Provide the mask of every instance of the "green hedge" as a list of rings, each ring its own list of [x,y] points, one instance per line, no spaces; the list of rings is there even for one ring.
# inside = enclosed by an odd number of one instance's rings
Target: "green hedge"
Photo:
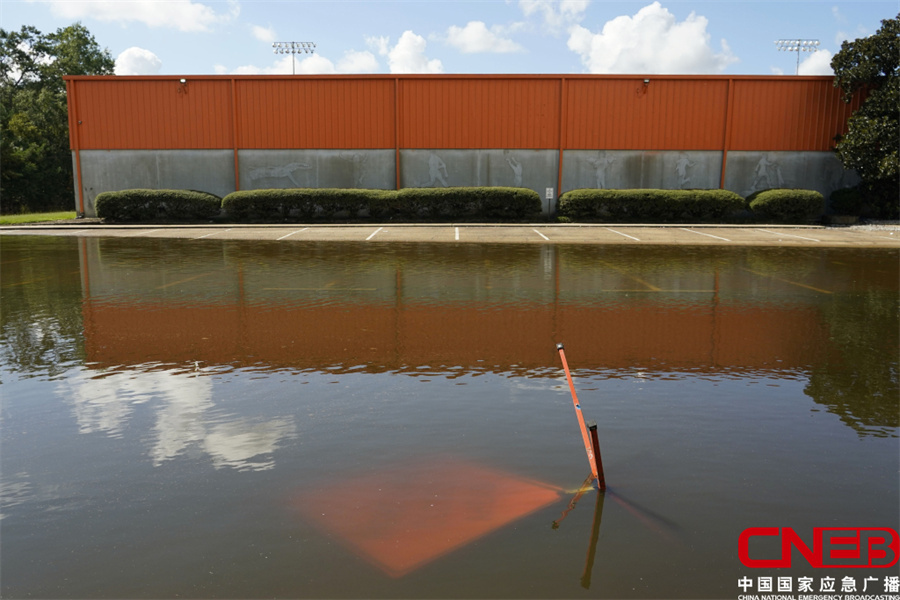
[[[379,190],[347,189],[299,189],[291,188],[238,191],[227,195],[222,202],[222,206],[228,218],[239,221],[308,221],[317,217],[331,219],[342,216],[356,218],[360,213],[385,202],[385,197],[394,192]]]
[[[170,190],[133,189],[114,192],[104,192],[97,195],[94,202],[97,216],[107,221],[114,222],[184,221],[208,220],[220,214],[222,199],[210,193],[188,190]]]
[[[454,187],[449,188],[405,188],[397,192],[395,203],[389,209],[395,214],[387,216],[399,216],[415,220],[424,218],[429,220],[466,219],[519,220],[539,217],[541,213],[541,201],[539,195],[533,190],[521,188],[497,187]]]
[[[541,199],[535,191],[521,188],[473,187],[469,188],[407,188],[400,190],[332,189],[270,189],[233,192],[224,198],[222,205],[228,218],[240,221],[309,221],[315,219],[332,220],[338,218],[396,219],[414,221],[466,220],[484,218],[495,220],[516,220],[539,217],[541,212]]]
[[[578,189],[563,194],[559,200],[558,215],[573,221],[590,222],[645,223],[685,223],[718,222],[735,220],[740,212],[747,209],[747,203],[741,196],[731,191],[718,189],[706,190],[611,189]]]
[[[782,223],[802,223],[812,221],[822,216],[825,206],[823,194],[813,190],[787,189],[771,189],[754,193],[748,199],[751,209],[756,217],[764,220]]]

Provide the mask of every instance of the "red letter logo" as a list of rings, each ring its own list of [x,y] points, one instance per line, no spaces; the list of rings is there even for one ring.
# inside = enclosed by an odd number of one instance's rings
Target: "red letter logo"
[[[739,536],[739,558],[743,565],[752,568],[790,568],[792,561],[792,545],[813,568],[886,568],[894,566],[900,557],[900,536],[896,530],[889,528],[813,528],[813,548],[808,547],[792,528],[762,527],[746,528]],[[755,537],[772,537],[779,538],[780,557],[775,558],[750,558],[750,540]]]

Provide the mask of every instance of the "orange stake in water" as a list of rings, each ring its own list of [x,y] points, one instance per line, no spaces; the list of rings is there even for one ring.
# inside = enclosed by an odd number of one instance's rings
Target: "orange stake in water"
[[[576,414],[582,436],[585,449],[589,462],[593,478],[597,481],[598,487],[601,491],[605,489],[605,479],[602,473],[602,467],[600,461],[600,457],[595,453],[591,437],[588,432],[580,405],[566,359],[563,344],[559,343],[557,347],[562,363],[571,393]]]

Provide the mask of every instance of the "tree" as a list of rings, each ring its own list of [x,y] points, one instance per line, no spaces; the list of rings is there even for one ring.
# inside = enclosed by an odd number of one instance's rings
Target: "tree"
[[[101,49],[89,31],[80,22],[45,35],[32,26],[24,26],[17,32],[0,29],[0,128],[4,132],[0,141],[0,190],[3,213],[39,211],[71,208],[73,200],[73,177],[71,153],[69,147],[68,121],[64,75],[101,75],[113,73],[114,63],[107,49]]]
[[[836,147],[837,154],[846,168],[855,170],[861,178],[861,189],[875,217],[896,218],[900,212],[900,158],[898,154],[900,148],[900,62],[900,13],[896,18],[883,20],[881,28],[874,35],[851,42],[845,40],[830,64],[835,73],[835,86],[842,89],[846,103],[858,92],[868,94],[861,107],[848,119],[848,132],[839,138]]]

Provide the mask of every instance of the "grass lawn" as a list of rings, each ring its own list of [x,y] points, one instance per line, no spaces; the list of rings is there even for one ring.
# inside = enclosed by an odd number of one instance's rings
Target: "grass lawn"
[[[0,216],[0,225],[11,225],[18,224],[71,219],[76,219],[76,211],[66,211],[64,212],[38,213],[27,214],[5,215]]]

